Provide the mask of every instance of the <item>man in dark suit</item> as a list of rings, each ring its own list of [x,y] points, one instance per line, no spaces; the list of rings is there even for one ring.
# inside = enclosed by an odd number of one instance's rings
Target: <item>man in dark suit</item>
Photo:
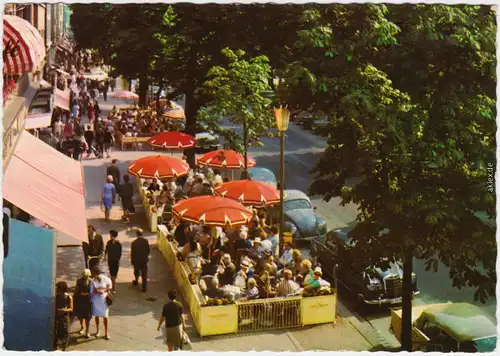
[[[114,183],[116,188],[118,188],[120,184],[120,171],[116,164],[117,164],[117,159],[113,159],[112,161],[112,165],[107,168],[106,176],[107,174],[107,176],[111,175],[113,178],[113,183]]]
[[[102,235],[98,234],[95,229],[92,225],[88,225],[88,243],[83,243],[83,249],[84,251],[86,268],[91,270],[95,267],[99,265],[100,260],[104,257],[104,249],[105,247]],[[92,259],[89,262],[89,257],[97,257]]]
[[[142,291],[145,293],[147,290],[147,265],[149,257],[150,251],[149,242],[143,237],[143,233],[142,229],[136,229],[137,238],[131,243],[131,263],[133,266],[135,279],[132,284],[137,287],[139,277],[143,278],[142,279]]]

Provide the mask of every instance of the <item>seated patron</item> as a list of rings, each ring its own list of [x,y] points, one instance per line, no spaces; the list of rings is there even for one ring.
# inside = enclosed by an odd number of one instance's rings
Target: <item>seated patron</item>
[[[322,271],[320,267],[318,267],[314,270],[313,275],[313,277],[309,279],[308,280],[304,279],[304,291],[311,291],[318,290],[320,289],[322,285],[321,281]]]
[[[222,286],[227,285],[231,285],[235,279],[236,277],[236,267],[232,261],[231,260],[231,256],[228,254],[224,254],[223,258],[222,258],[220,266],[221,266],[219,274],[218,273],[220,283]]]
[[[283,272],[284,277],[277,287],[277,292],[279,297],[283,297],[296,294],[299,292],[300,287],[297,283],[293,281],[293,275],[291,270],[287,269]]]
[[[219,282],[218,279],[214,278],[210,281],[212,282],[207,286],[207,291],[206,289],[205,295],[210,298],[223,298],[225,293],[224,292],[219,286]]]
[[[253,278],[249,278],[247,283],[248,287],[242,295],[242,297],[249,300],[256,299],[259,297],[259,291],[257,287],[257,283],[255,279]]]
[[[160,190],[160,186],[158,182],[157,178],[154,178],[148,187],[148,191],[153,192],[161,191]]]

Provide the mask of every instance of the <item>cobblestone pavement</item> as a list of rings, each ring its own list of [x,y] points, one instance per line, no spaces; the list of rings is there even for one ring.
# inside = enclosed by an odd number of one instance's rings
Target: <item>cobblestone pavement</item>
[[[123,255],[117,280],[116,295],[110,310],[110,330],[111,340],[93,337],[87,340],[77,333],[79,326],[78,321],[74,321],[70,329],[71,334],[70,351],[143,351],[166,350],[162,333],[157,331],[156,327],[163,305],[166,301],[168,289],[176,288],[176,284],[161,253],[153,245],[149,266],[148,290],[145,294],[132,286],[133,272],[130,262],[130,245],[135,235],[126,228],[132,226],[142,227],[151,245],[155,244],[156,236],[148,231],[144,212],[140,208],[128,226],[120,220],[121,210],[118,203],[113,210],[110,223],[105,223],[100,208],[100,193],[105,177],[105,167],[110,163],[110,159],[83,159],[87,197],[87,216],[89,224],[93,224],[107,241],[109,229],[117,229],[123,248]],[[198,336],[189,314],[186,328],[192,342],[192,351],[280,351],[335,350],[361,351],[373,349],[376,345],[367,341],[348,319],[338,318],[336,324],[327,324],[293,329],[244,334],[226,335],[202,338]],[[57,256],[57,280],[66,280],[72,287],[84,267],[83,253],[80,245],[71,247],[58,247]],[[123,175],[131,161],[152,153],[143,151],[125,151],[115,150],[111,157],[119,159],[119,166]],[[111,99],[109,94],[107,103],[101,99],[99,103],[104,114],[114,105],[123,106],[127,102]],[[95,333],[95,324],[92,320],[90,332]],[[187,313],[187,304],[182,300]]]

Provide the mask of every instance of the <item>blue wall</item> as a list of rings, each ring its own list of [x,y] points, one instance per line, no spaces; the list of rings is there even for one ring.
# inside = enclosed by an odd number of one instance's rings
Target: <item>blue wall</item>
[[[25,351],[53,350],[54,300],[56,253],[55,235],[53,231],[11,219],[10,226],[10,240],[9,253],[3,264],[4,339],[4,348],[8,350]]]

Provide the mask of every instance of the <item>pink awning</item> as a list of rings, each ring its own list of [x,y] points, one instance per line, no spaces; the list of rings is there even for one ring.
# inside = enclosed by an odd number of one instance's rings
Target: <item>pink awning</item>
[[[3,197],[13,204],[57,230],[83,241],[87,241],[87,226],[83,169],[81,163],[64,155],[25,131],[21,135],[15,151],[5,171],[3,179]]]
[[[51,124],[51,118],[52,114],[50,113],[44,113],[42,114],[31,114],[26,117],[25,124],[25,130],[41,128],[49,127]]]
[[[70,102],[69,104],[70,98],[70,90],[68,89],[64,90],[60,90],[56,88],[54,90],[54,94],[55,100],[54,105],[64,110],[69,111],[70,111]]]

